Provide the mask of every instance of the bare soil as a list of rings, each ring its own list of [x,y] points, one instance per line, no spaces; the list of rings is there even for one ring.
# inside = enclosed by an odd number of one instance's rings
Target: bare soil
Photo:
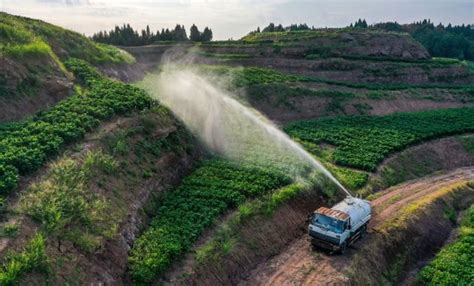
[[[357,98],[345,100],[339,103],[339,109],[333,109],[333,99],[326,97],[317,97],[305,96],[288,98],[288,102],[284,105],[279,105],[275,103],[278,99],[270,95],[264,100],[251,102],[256,109],[263,113],[276,123],[283,124],[293,121],[314,119],[321,117],[339,115],[358,115],[362,114],[373,115],[388,115],[397,112],[413,112],[425,110],[462,107],[467,106],[474,106],[474,103],[466,103],[449,99],[437,100],[411,98],[404,95],[392,98],[384,99],[369,99]],[[363,106],[366,107],[362,110],[357,106]]]
[[[373,201],[374,214],[368,235],[353,245],[344,256],[330,255],[320,251],[313,251],[307,236],[305,235],[294,242],[284,251],[278,255],[261,264],[250,272],[247,278],[240,281],[239,285],[345,285],[350,284],[349,278],[344,271],[350,266],[351,259],[359,246],[366,244],[375,238],[377,227],[390,218],[395,217],[400,209],[408,204],[417,200],[425,195],[436,191],[442,188],[461,181],[466,181],[474,179],[474,167],[469,167],[456,170],[447,174],[434,177],[425,178],[405,183],[387,190],[377,199]]]

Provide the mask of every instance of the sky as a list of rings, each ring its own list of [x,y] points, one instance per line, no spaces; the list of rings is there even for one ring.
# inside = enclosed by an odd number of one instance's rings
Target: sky
[[[100,30],[110,30],[116,25],[130,23],[135,29],[143,29],[148,23],[152,30],[174,27],[177,23],[184,24],[187,29],[194,23],[202,30],[206,26],[212,28],[216,40],[238,39],[260,26],[264,27],[271,22],[287,25],[294,23],[305,23],[319,27],[339,27],[346,26],[360,18],[365,18],[369,24],[386,21],[396,21],[400,23],[407,23],[427,18],[436,23],[474,24],[474,0],[319,0],[176,0],[0,0],[0,11],[39,19],[68,28],[89,36]]]

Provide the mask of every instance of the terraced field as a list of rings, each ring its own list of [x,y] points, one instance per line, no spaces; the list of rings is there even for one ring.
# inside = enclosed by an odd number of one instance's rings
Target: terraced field
[[[474,163],[474,75],[470,61],[447,58],[433,58],[418,41],[407,33],[362,28],[306,29],[302,31],[252,32],[238,40],[202,42],[162,42],[150,46],[126,47],[130,54],[116,47],[99,44],[81,35],[37,20],[0,13],[0,153],[0,285],[325,285],[406,285],[473,284],[471,263]],[[353,245],[345,256],[334,256],[310,247],[307,237],[307,215],[319,207],[333,205],[346,195],[316,167],[319,162],[353,193],[371,200],[374,212],[368,235]],[[190,80],[162,83],[169,66],[197,75],[184,96],[180,92]],[[165,107],[160,95],[171,89],[181,105]],[[204,117],[202,129],[188,123]],[[222,101],[237,109],[218,110]],[[149,71],[145,81],[129,84],[122,82],[140,79]],[[145,31],[132,37],[147,37]],[[239,121],[239,116],[253,119]],[[232,154],[225,153],[238,145]]]

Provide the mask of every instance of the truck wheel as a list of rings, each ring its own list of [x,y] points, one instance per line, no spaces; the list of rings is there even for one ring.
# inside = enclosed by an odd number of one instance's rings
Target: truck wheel
[[[339,252],[340,254],[344,254],[346,252],[347,246],[347,242],[344,242],[340,247]]]
[[[367,224],[364,224],[361,229],[360,235],[360,239],[361,237],[362,239],[365,234],[367,230]]]

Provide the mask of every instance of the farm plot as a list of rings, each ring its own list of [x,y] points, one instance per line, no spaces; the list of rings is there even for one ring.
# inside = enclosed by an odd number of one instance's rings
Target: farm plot
[[[286,126],[285,131],[293,137],[304,142],[316,144],[326,143],[336,147],[331,159],[338,165],[352,167],[368,171],[374,171],[379,163],[389,154],[403,149],[411,145],[435,138],[474,131],[474,108],[462,108],[406,113],[397,113],[386,116],[348,116],[333,118],[323,118],[315,120],[299,121]]]
[[[216,218],[230,208],[235,207],[248,198],[255,197],[290,183],[291,179],[279,171],[270,167],[256,167],[246,163],[241,164],[219,159],[213,159],[205,162],[189,176],[183,180],[182,184],[174,191],[169,193],[160,203],[159,207],[149,227],[136,241],[130,253],[129,260],[130,271],[133,280],[138,283],[149,283],[170,266],[172,262],[189,249],[202,233],[206,227],[210,226]]]
[[[472,285],[474,281],[474,204],[468,210],[462,222],[459,238],[453,243],[442,249],[435,258],[426,266],[421,270],[419,277],[420,281],[425,285]]]
[[[93,68],[83,61],[79,60],[68,60],[66,65],[84,85],[84,89],[77,87],[74,95],[64,100],[48,111],[40,113],[30,120],[19,124],[11,124],[4,128],[0,128],[2,137],[0,141],[0,195],[5,195],[17,186],[20,175],[28,174],[38,169],[47,159],[59,153],[61,147],[83,137],[85,133],[98,126],[101,120],[107,119],[116,114],[122,114],[136,110],[140,110],[152,106],[152,101],[143,90],[123,83],[104,78]]]

